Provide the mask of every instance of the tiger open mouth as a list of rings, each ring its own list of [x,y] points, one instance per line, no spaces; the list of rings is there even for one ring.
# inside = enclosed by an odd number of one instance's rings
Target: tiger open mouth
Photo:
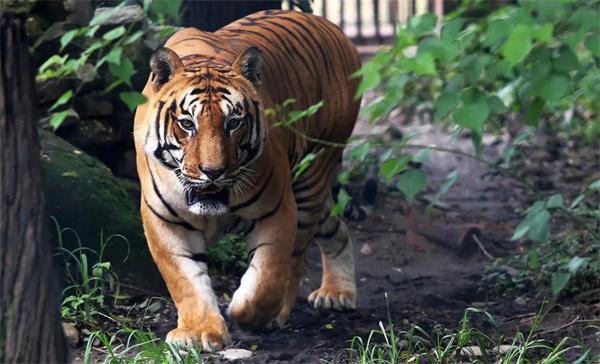
[[[228,205],[228,189],[224,187],[220,187],[213,184],[205,187],[201,187],[193,186],[186,189],[186,203],[190,206],[194,205],[198,203],[220,205]]]

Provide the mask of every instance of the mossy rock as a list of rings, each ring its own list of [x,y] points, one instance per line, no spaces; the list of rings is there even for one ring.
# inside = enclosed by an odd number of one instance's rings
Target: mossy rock
[[[100,252],[101,233],[104,239],[114,234],[120,234],[126,237],[129,242],[129,258],[123,263],[128,251],[127,244],[114,240],[104,251],[105,259],[111,262],[121,277],[149,288],[160,289],[164,287],[157,269],[150,255],[145,239],[139,211],[139,203],[130,197],[118,179],[114,177],[109,169],[98,160],[90,156],[71,144],[50,132],[40,129],[39,131],[42,148],[42,158],[45,181],[45,188],[48,213],[56,219],[61,227],[69,227],[76,231],[83,245]],[[58,234],[52,232],[53,238]]]

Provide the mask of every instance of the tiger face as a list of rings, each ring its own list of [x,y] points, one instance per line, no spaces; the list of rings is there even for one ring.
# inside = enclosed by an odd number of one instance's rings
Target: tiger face
[[[155,93],[148,101],[157,105],[144,145],[145,153],[158,160],[176,175],[183,188],[185,202],[191,214],[218,215],[228,211],[230,193],[242,193],[252,170],[249,165],[261,156],[266,136],[266,129],[257,88],[260,84],[261,52],[254,46],[239,56],[231,66],[212,66],[186,70],[177,54],[166,48],[159,49],[151,58],[151,80]]]

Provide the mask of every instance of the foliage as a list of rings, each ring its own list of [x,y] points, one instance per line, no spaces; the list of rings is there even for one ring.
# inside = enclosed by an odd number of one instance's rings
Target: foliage
[[[235,234],[227,234],[217,242],[208,247],[209,265],[210,267],[220,273],[235,272],[241,271],[247,268],[247,253],[246,244],[243,236]]]
[[[98,317],[102,315],[108,300],[111,299],[114,306],[121,297],[120,292],[120,282],[116,273],[112,270],[111,263],[103,259],[105,250],[113,240],[119,239],[129,244],[126,238],[121,235],[112,235],[104,239],[103,234],[100,235],[100,248],[98,252],[83,246],[77,232],[70,228],[61,228],[56,219],[52,218],[56,228],[58,244],[58,254],[63,258],[64,266],[64,272],[67,285],[63,292],[63,300],[61,306],[61,315],[63,319],[69,320],[80,326],[98,326]],[[65,244],[65,233],[73,234],[77,247],[70,251]]]
[[[528,333],[517,332],[512,338],[505,338],[496,331],[494,335],[487,334],[472,324],[473,316],[478,315],[486,318],[488,326],[495,328],[496,324],[493,316],[483,310],[472,308],[466,309],[457,330],[448,330],[438,325],[430,332],[414,324],[406,330],[398,330],[391,319],[388,307],[388,323],[386,327],[380,320],[378,329],[371,331],[366,340],[356,335],[350,342],[350,347],[342,354],[347,354],[349,362],[364,364],[411,363],[454,363],[458,362],[481,363],[567,363],[566,353],[579,358],[572,362],[582,363],[590,359],[590,351],[584,349],[576,340],[566,337],[554,344],[535,337],[544,315],[539,312],[534,318],[533,323]]]
[[[64,30],[65,22],[56,23],[48,28],[37,40],[34,49],[46,42],[54,42],[59,38],[60,46],[59,54],[52,55],[39,67],[36,80],[45,81],[52,79],[71,79],[76,81],[74,89],[69,89],[57,98],[47,111],[51,113],[50,124],[56,130],[69,115],[78,115],[71,104],[80,93],[85,85],[100,79],[104,95],[121,89],[118,95],[131,111],[146,101],[145,97],[137,91],[132,90],[132,78],[139,68],[146,69],[147,59],[142,58],[144,47],[154,48],[165,38],[174,32],[176,28],[164,25],[167,13],[172,19],[178,19],[178,11],[181,1],[144,0],[143,15],[139,19],[126,24],[110,24],[109,20],[123,8],[123,4],[106,11],[97,13],[87,26]]]
[[[136,329],[124,328],[112,335],[108,335],[101,331],[93,332],[90,336],[84,352],[83,363],[101,362],[100,361],[94,359],[93,350],[102,351],[105,355],[101,363],[113,364],[124,363],[146,363],[150,362],[157,363],[200,364],[204,362],[200,356],[200,352],[195,349],[182,353],[180,349],[174,345],[163,342],[154,333]],[[101,344],[101,349],[94,348],[92,344],[95,340],[99,340]]]

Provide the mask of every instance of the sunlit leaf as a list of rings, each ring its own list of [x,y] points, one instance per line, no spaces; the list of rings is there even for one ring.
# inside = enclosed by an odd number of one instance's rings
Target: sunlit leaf
[[[418,170],[414,169],[405,172],[400,175],[397,180],[396,187],[405,195],[407,200],[409,204],[412,204],[417,193],[421,192],[425,188],[427,184],[427,176],[422,172]]]

